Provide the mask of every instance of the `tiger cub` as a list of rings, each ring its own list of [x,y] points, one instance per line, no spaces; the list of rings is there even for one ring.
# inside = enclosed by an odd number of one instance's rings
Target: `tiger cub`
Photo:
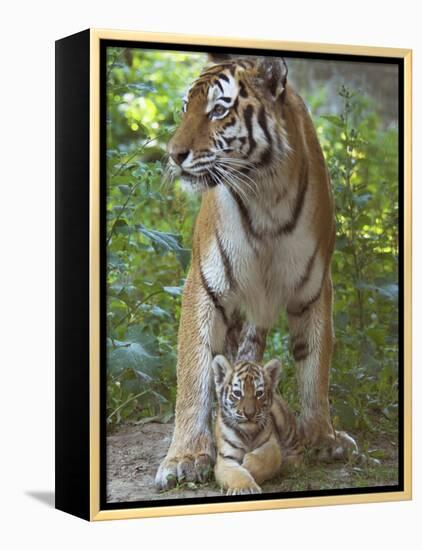
[[[224,356],[218,354],[213,360],[212,365],[218,402],[218,408],[215,426],[215,434],[217,450],[217,457],[214,471],[216,480],[221,487],[227,490],[227,495],[262,493],[260,484],[277,475],[283,466],[289,463],[297,464],[301,459],[302,445],[294,416],[283,399],[276,392],[282,365],[275,358],[263,366],[250,361],[241,361],[232,366]]]

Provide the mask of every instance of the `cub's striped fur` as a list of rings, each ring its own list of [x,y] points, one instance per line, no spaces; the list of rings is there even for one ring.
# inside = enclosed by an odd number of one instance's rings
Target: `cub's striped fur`
[[[273,326],[282,310],[287,311],[292,352],[297,364],[301,402],[300,427],[305,440],[330,458],[342,458],[356,448],[354,441],[343,433],[334,431],[330,417],[328,396],[330,360],[333,347],[331,261],[335,235],[333,201],[328,173],[315,130],[303,101],[287,82],[287,69],[283,59],[264,57],[214,58],[214,65],[207,66],[188,91],[181,123],[169,144],[170,170],[188,186],[203,191],[202,203],[196,222],[193,239],[192,261],[184,289],[178,341],[178,381],[175,430],[169,450],[157,473],[156,485],[164,490],[180,479],[201,481],[211,469],[215,456],[211,427],[212,384],[211,363],[216,354],[225,354],[232,360],[261,361],[268,330]]]
[[[278,360],[272,360],[263,367],[251,361],[240,361],[233,367],[223,355],[215,356],[212,364],[218,403],[218,409],[215,427],[217,454],[215,469],[215,477],[220,486],[226,489],[228,494],[240,494],[261,493],[260,485],[279,473],[282,466],[291,463],[297,464],[301,457],[302,447],[296,425],[296,420],[285,402],[276,392],[281,366]]]

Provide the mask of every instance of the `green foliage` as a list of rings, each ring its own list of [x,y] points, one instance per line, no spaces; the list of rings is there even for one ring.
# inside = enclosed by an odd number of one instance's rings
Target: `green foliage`
[[[177,187],[169,189],[163,186],[163,165],[167,142],[177,122],[175,115],[181,108],[181,99],[187,83],[196,77],[204,59],[199,55],[110,48],[108,52],[107,91],[107,340],[108,351],[107,390],[107,416],[110,427],[128,419],[135,421],[152,417],[168,419],[173,410],[175,396],[177,331],[181,292],[190,258],[190,244],[196,201],[182,194]]]
[[[107,332],[108,336],[107,411],[109,426],[113,427],[124,421],[145,422],[152,418],[167,421],[173,412],[176,390],[176,353],[181,294],[189,262],[193,224],[199,207],[198,199],[182,193],[177,184],[169,188],[162,184],[166,144],[177,123],[184,91],[203,66],[204,56],[197,54],[108,48],[107,121]],[[326,113],[314,119],[331,175],[336,204],[337,238],[332,268],[335,293],[334,318],[336,345],[331,377],[331,396],[334,424],[353,432],[360,430],[397,433],[398,371],[398,273],[398,200],[397,129],[383,124],[370,98],[356,94],[343,87],[339,92],[343,105],[341,114]],[[284,363],[281,390],[293,407],[298,408],[295,368],[290,351],[286,321],[283,317],[268,337],[266,357],[280,356]],[[305,98],[314,111],[323,114],[327,90],[322,85]]]
[[[343,87],[340,91],[344,106],[342,115],[323,130],[323,146],[332,178],[337,212],[337,242],[333,262],[335,296],[334,319],[337,341],[332,374],[332,396],[335,415],[346,429],[379,429],[384,425],[392,430],[397,419],[398,359],[397,337],[398,326],[398,141],[396,128],[383,130],[373,104],[367,99],[358,96]]]

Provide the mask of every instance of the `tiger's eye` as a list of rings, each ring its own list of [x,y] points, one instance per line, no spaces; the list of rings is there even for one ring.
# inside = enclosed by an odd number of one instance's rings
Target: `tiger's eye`
[[[237,390],[233,390],[233,394],[236,398],[240,398],[242,395],[241,391]]]
[[[221,116],[225,113],[227,109],[223,105],[219,104],[217,104],[213,109],[211,113],[212,115],[217,117]]]
[[[257,395],[255,396],[259,399],[263,397],[264,393],[262,390],[257,390],[255,395]]]

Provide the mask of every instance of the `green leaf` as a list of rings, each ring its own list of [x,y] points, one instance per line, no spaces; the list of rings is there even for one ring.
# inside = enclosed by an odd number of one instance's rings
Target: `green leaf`
[[[346,235],[338,235],[336,239],[336,249],[339,250],[343,250],[348,246],[349,242],[349,241]]]
[[[160,231],[147,228],[141,225],[137,226],[137,228],[143,235],[159,246],[164,249],[173,251],[181,249],[180,240],[180,236],[171,233],[167,233]]]
[[[164,396],[153,390],[151,390],[151,394],[156,397],[157,401],[164,404],[167,403],[168,403],[168,401]]]
[[[119,373],[128,368],[132,369],[146,375],[154,377],[156,374],[156,370],[160,365],[160,357],[158,356],[159,344],[153,336],[144,333],[140,327],[133,326],[128,329],[125,341],[114,341],[114,346],[109,346],[108,351],[108,364],[111,372],[115,374]]]
[[[366,194],[358,195],[353,195],[353,200],[356,205],[360,207],[365,206],[372,198],[372,194],[370,193],[364,193]]]
[[[366,333],[373,341],[376,345],[381,346],[386,343],[385,342],[385,335],[386,337],[385,330],[382,328],[367,328]]]
[[[399,291],[398,285],[395,283],[390,283],[382,285],[378,285],[371,283],[367,283],[363,281],[357,281],[356,287],[360,289],[374,291],[380,295],[391,300],[397,300]]]
[[[159,250],[170,252],[174,252],[184,269],[188,266],[190,259],[190,250],[184,248],[181,244],[181,236],[176,234],[164,232],[147,228],[141,224],[136,226],[140,233],[150,240]]]
[[[130,232],[130,228],[126,220],[121,218],[117,219],[114,225],[114,232],[117,234],[121,234],[126,235]]]
[[[162,308],[156,305],[147,304],[143,304],[140,309],[156,317],[160,318],[164,318],[171,319],[173,318],[171,314]]]
[[[345,311],[341,311],[336,314],[335,319],[335,323],[336,327],[343,329],[347,328],[346,327],[349,322],[349,316],[347,312]]]
[[[181,296],[183,291],[183,287],[174,287],[166,286],[162,289],[166,292],[174,296]]]
[[[118,185],[118,187],[122,194],[126,196],[129,195],[131,188],[129,185]]]
[[[334,115],[321,115],[320,119],[321,118],[328,121],[332,124],[337,127],[342,128],[344,127],[344,122],[341,117]]]
[[[111,177],[112,190],[115,186],[125,185],[123,186],[129,186],[133,185],[134,179],[133,175],[129,174],[130,175],[116,175]]]
[[[395,283],[391,283],[381,286],[383,287],[379,287],[379,290],[380,294],[392,300],[396,300],[398,299],[399,289],[398,285]]]

